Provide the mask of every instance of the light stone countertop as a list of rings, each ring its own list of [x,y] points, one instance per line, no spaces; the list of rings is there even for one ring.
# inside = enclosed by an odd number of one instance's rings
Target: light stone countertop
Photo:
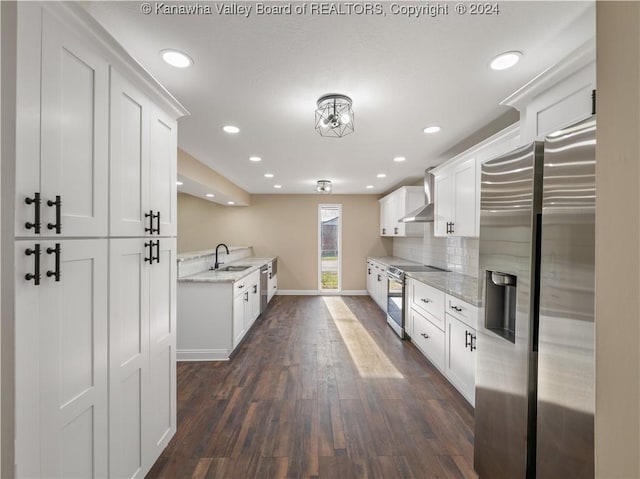
[[[479,306],[478,280],[477,278],[453,272],[407,272],[406,276],[417,280],[428,285],[445,292],[475,306]]]
[[[177,255],[177,261],[179,262],[201,258],[212,255],[215,255],[215,248],[206,250],[190,252],[185,253],[181,253]],[[249,246],[229,246],[229,252],[232,252],[252,248]],[[219,250],[223,253],[226,253],[226,250]]]
[[[391,265],[399,265],[397,266],[406,265],[417,265],[422,264],[416,262],[401,258],[392,256],[386,256],[384,257],[367,257],[368,259],[388,266]]]
[[[189,276],[178,278],[178,282],[193,283],[228,283],[237,281],[260,269],[261,266],[274,260],[278,257],[248,257],[230,263],[226,263],[221,267],[245,265],[250,266],[248,269],[240,271],[205,270]]]

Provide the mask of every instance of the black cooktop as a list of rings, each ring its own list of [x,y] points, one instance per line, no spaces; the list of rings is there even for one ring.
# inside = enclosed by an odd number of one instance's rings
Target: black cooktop
[[[405,272],[448,272],[448,270],[441,268],[429,265],[390,265],[390,269],[393,268],[398,271]]]

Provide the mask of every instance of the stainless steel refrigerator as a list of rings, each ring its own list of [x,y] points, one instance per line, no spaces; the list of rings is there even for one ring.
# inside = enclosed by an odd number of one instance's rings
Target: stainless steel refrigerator
[[[595,117],[554,133],[545,139],[484,163],[481,170],[481,209],[479,253],[481,300],[477,338],[474,466],[481,479],[565,479],[594,478],[594,419],[595,397],[594,318],[595,169],[595,121]]]

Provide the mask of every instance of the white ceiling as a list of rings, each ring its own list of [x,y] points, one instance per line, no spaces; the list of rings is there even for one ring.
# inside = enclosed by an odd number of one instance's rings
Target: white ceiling
[[[218,15],[212,2],[213,15],[141,15],[139,2],[93,2],[83,6],[153,75],[192,113],[179,121],[179,147],[251,193],[312,193],[316,179],[332,179],[335,193],[380,193],[410,178],[422,177],[425,167],[441,163],[443,153],[507,111],[498,102],[595,35],[595,10],[593,2],[499,1],[500,14],[489,16],[456,15],[451,2],[449,16],[410,18],[388,13],[390,2],[383,2],[386,16],[340,15],[294,15],[248,16]],[[342,138],[323,138],[314,129],[314,105],[319,96],[333,91],[351,96],[355,115],[355,133]],[[498,53],[517,49],[525,54],[515,68],[499,72],[488,69],[488,63]],[[195,60],[193,67],[178,70],[164,63],[159,52],[167,47],[182,50]],[[422,128],[434,124],[442,126],[442,132],[426,136]],[[230,124],[242,128],[238,135],[225,134],[221,127]],[[394,156],[407,156],[405,163],[393,163]],[[261,156],[261,163],[249,162],[248,156]],[[275,179],[265,179],[263,173],[274,173]],[[387,173],[386,179],[375,178],[377,173]],[[283,189],[275,190],[273,184],[283,184]],[[364,189],[370,183],[375,189]]]

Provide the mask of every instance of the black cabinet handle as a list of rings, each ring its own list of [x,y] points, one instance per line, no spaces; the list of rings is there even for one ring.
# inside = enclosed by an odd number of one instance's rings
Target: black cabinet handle
[[[382,228],[382,233],[383,235],[386,234],[386,228]]]
[[[471,345],[471,341],[470,339],[471,335],[466,329],[465,331],[465,348],[470,347]]]
[[[27,197],[25,199],[25,203],[28,205],[34,204],[34,222],[25,222],[25,229],[34,229],[34,234],[40,234],[40,208],[41,200],[39,192],[35,192],[33,198]]]
[[[60,281],[60,258],[61,252],[60,243],[56,243],[54,248],[50,247],[46,249],[47,254],[55,254],[55,267],[54,271],[48,270],[46,273],[47,277],[55,277],[55,281],[58,282]]]
[[[33,248],[29,248],[25,250],[25,255],[29,256],[34,254],[34,273],[29,273],[25,275],[25,279],[28,281],[34,280],[34,285],[40,285],[40,244],[35,244]]]
[[[368,275],[371,275],[371,268],[368,268]]]
[[[430,338],[429,337],[429,335],[425,333],[421,333],[421,336],[426,339]]]
[[[425,303],[430,303],[431,301],[425,298],[421,298],[421,301]]]
[[[394,227],[394,234],[398,234],[398,228],[396,227]]]
[[[156,234],[160,235],[160,212],[159,210],[155,216],[152,214],[151,225],[152,229],[151,233],[153,234],[153,232],[158,233]],[[156,220],[157,228],[154,229],[153,226],[153,221],[154,217]]]
[[[155,217],[153,210],[150,210],[149,213],[145,213],[145,219],[149,217],[149,225],[147,228],[145,225],[145,232],[147,232],[151,234],[155,231],[153,227],[153,220]]]
[[[269,272],[269,279],[272,279],[273,275],[272,277],[272,272]]]
[[[450,304],[450,309],[452,309],[458,312],[462,312],[463,310],[463,308]]]
[[[377,281],[380,282],[381,282],[381,277],[378,273],[377,277]]]
[[[240,289],[244,288],[244,285],[242,284],[237,287]]]
[[[245,302],[248,302],[249,300],[249,293],[247,292],[245,292]]]
[[[154,242],[150,241],[144,243],[145,249],[145,254],[144,261],[149,263],[152,264],[154,259],[153,254],[153,243]],[[147,247],[149,256],[146,256],[147,252]]]
[[[470,337],[470,350],[473,351],[477,349],[476,344],[476,335],[469,333]]]
[[[450,229],[449,233],[453,234],[454,232],[454,222],[451,222],[450,225]]]
[[[257,294],[257,285],[254,285],[253,288],[253,293],[256,294]]]
[[[155,245],[156,253],[155,258],[151,258],[153,263],[153,259],[155,259],[156,263],[158,263],[160,262],[160,240],[156,240],[155,243],[156,244],[152,244],[152,249]]]
[[[55,207],[56,209],[55,215],[56,221],[55,223],[48,223],[47,226],[48,229],[51,230],[55,229],[56,234],[61,234],[61,197],[57,194],[55,201],[48,200],[46,204],[50,207]]]

